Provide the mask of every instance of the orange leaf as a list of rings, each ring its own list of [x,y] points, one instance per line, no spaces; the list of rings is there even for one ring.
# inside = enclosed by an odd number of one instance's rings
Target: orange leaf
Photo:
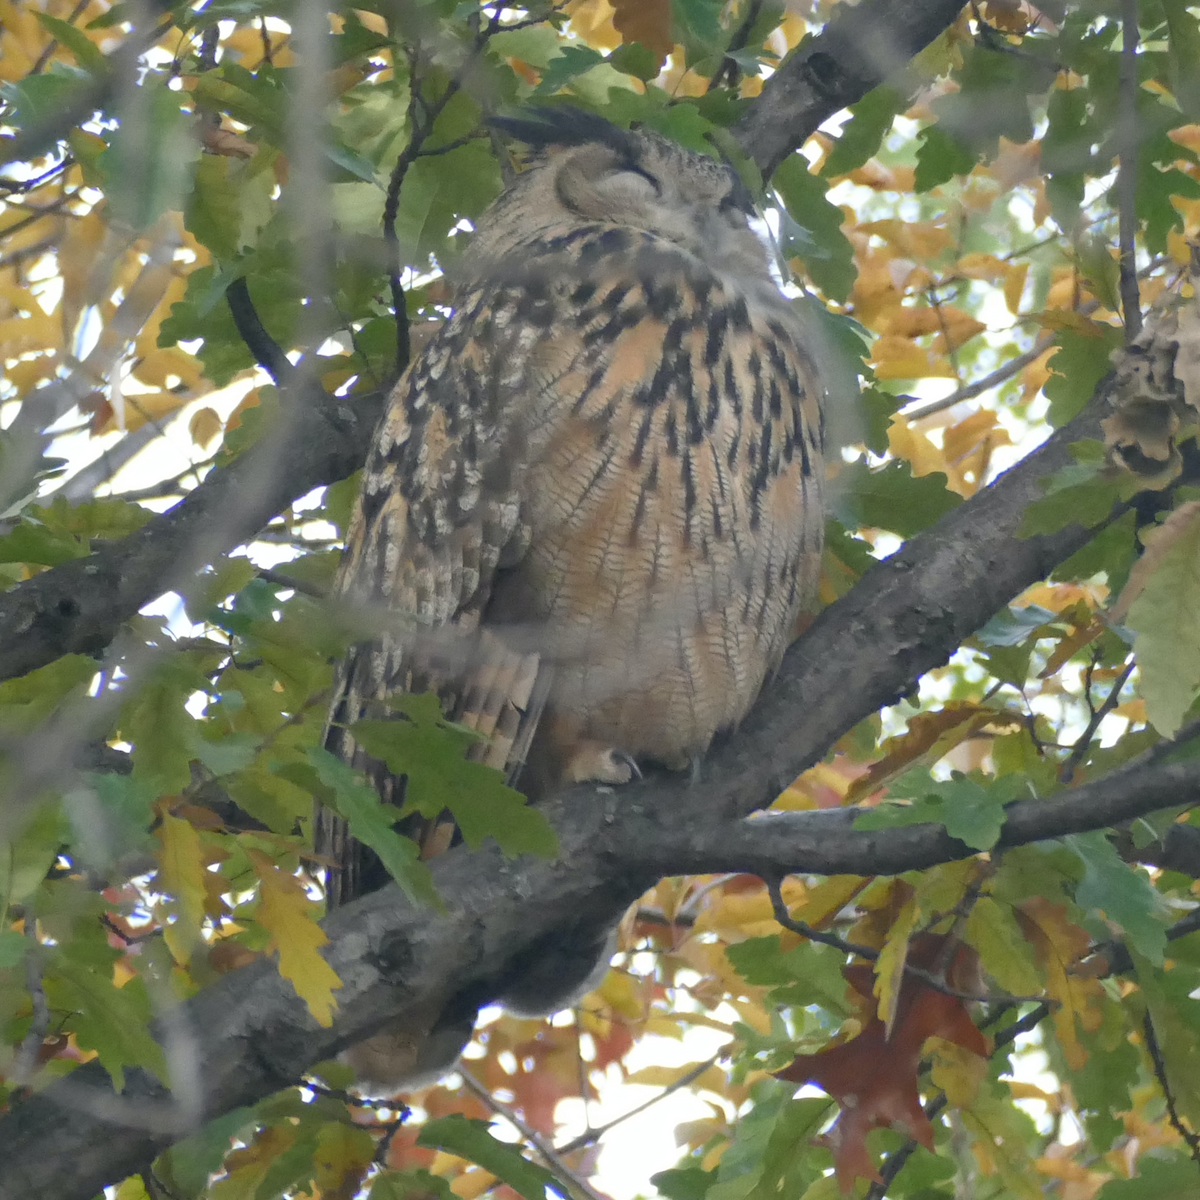
[[[670,54],[675,46],[671,31],[671,9],[669,0],[613,0],[613,23],[625,43],[638,42],[662,58]]]

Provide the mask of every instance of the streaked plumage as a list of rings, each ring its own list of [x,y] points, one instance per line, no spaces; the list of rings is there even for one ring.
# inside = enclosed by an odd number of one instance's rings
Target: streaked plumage
[[[823,531],[821,421],[817,381],[798,323],[770,275],[764,250],[748,223],[750,200],[731,168],[648,133],[629,133],[569,109],[533,122],[511,122],[514,133],[544,149],[482,218],[458,275],[451,316],[397,385],[371,451],[337,586],[346,601],[406,617],[351,653],[339,673],[327,744],[340,756],[370,770],[386,797],[395,798],[396,780],[365,758],[344,727],[397,690],[439,690],[451,716],[492,736],[482,753],[525,789],[540,793],[571,779],[627,780],[632,757],[682,767],[705,751],[717,731],[737,725],[782,654],[800,609],[815,590]],[[331,904],[360,891],[357,851],[338,822],[323,815],[319,849],[341,865],[330,872]]]

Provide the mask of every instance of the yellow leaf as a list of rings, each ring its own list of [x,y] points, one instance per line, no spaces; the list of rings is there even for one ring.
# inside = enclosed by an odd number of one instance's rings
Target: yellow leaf
[[[905,418],[898,413],[891,417],[888,432],[889,450],[895,457],[904,459],[910,463],[914,475],[920,477],[937,472],[945,473],[949,479],[952,473],[943,450],[934,444],[926,434],[917,429]]]
[[[150,1200],[141,1176],[137,1175],[125,1179],[116,1189],[114,1200]]]
[[[206,879],[205,861],[198,832],[189,822],[164,812],[157,836],[161,844],[159,882],[163,889],[176,899],[178,920],[166,928],[172,935],[167,941],[177,962],[186,962],[198,940],[205,909]]]
[[[927,1046],[932,1058],[931,1081],[944,1091],[951,1105],[957,1108],[966,1108],[973,1102],[980,1086],[988,1071],[988,1060],[972,1051],[940,1037],[928,1038]]]
[[[453,1180],[450,1184],[450,1190],[462,1200],[474,1200],[494,1187],[497,1182],[497,1177],[491,1173],[481,1168],[472,1166]]]
[[[793,919],[802,920],[814,928],[822,928],[862,891],[869,881],[867,878],[853,875],[830,876],[820,884],[808,889],[803,905],[790,911]]]
[[[1186,501],[1173,511],[1161,525],[1150,529],[1141,537],[1146,550],[1136,561],[1120,594],[1107,614],[1110,621],[1119,624],[1123,622],[1134,602],[1144,590],[1149,579],[1175,544],[1188,533],[1194,522],[1200,518],[1200,501]]]
[[[872,349],[870,359],[877,376],[882,379],[903,379],[945,377],[954,378],[954,372],[946,361],[907,338],[884,334],[877,339]]]
[[[679,1066],[652,1065],[644,1067],[627,1076],[625,1083],[638,1084],[660,1087],[670,1087],[685,1075],[699,1066],[699,1062],[692,1062]],[[691,1086],[721,1093],[725,1090],[728,1080],[725,1072],[714,1063],[698,1076]]]
[[[644,1006],[641,994],[635,980],[626,971],[609,970],[597,990],[598,993],[610,1009],[632,1020],[639,1019],[643,1014]]]
[[[694,927],[695,932],[718,932],[725,941],[739,942],[750,937],[765,936],[779,932],[779,926],[774,920],[772,904],[766,888],[762,887],[752,892],[721,892],[697,917]],[[805,893],[803,882],[797,879],[790,878],[784,882],[782,889],[785,901],[790,904],[801,901]]]
[[[909,720],[905,733],[889,739],[883,743],[884,757],[872,765],[867,773],[853,783],[846,796],[847,803],[855,803],[875,791],[916,761],[934,763],[952,748],[985,726],[994,723],[1005,723],[1010,719],[991,708],[964,701],[950,701],[940,710],[913,715]]]
[[[1003,287],[1006,305],[1013,316],[1019,315],[1020,303],[1023,295],[1028,269],[1028,262],[1019,264],[1009,264]]]
[[[972,908],[965,926],[965,941],[978,951],[983,969],[1012,995],[1033,995],[1040,992],[1042,984],[1032,956],[1032,951],[1010,909],[988,896],[981,896]]]
[[[910,937],[915,927],[917,916],[917,904],[914,896],[904,904],[892,925],[875,966],[875,982],[873,990],[878,1002],[878,1014],[886,1029],[886,1036],[890,1038],[900,996]]]
[[[613,24],[615,13],[610,0],[570,0],[563,8],[569,17],[571,28],[590,46],[598,50],[613,50],[622,43],[622,37]]]
[[[341,980],[319,953],[319,948],[329,941],[313,917],[315,907],[297,878],[282,871],[262,852],[248,848],[247,854],[260,881],[260,902],[255,915],[258,921],[272,935],[272,948],[278,950],[280,974],[291,981],[316,1021],[325,1028],[332,1024],[332,1012],[337,1005],[331,993],[341,985]]]
[[[1030,318],[1043,328],[1051,331],[1068,330],[1089,337],[1100,339],[1104,337],[1105,324],[1091,320],[1078,312],[1064,308],[1049,308],[1045,312],[1034,315]]]
[[[1068,921],[1066,905],[1053,903],[1042,897],[1033,897],[1021,903],[1016,912],[1018,922],[1031,943],[1046,975],[1046,991],[1059,1003],[1053,1014],[1055,1030],[1066,1061],[1075,1070],[1081,1070],[1087,1060],[1087,1053],[1079,1040],[1077,1023],[1085,1029],[1094,1028],[1099,1014],[1091,1002],[1103,993],[1099,981],[1068,973],[1073,964],[1087,952],[1090,942],[1087,932]]]
[[[204,449],[222,432],[223,424],[218,414],[211,407],[205,407],[198,410],[193,416],[189,424],[189,433],[194,443]]]
[[[366,1130],[340,1122],[332,1121],[323,1125],[318,1133],[316,1149],[313,1156],[314,1180],[324,1194],[336,1193],[349,1196],[355,1192],[372,1160],[375,1150],[374,1140]]]

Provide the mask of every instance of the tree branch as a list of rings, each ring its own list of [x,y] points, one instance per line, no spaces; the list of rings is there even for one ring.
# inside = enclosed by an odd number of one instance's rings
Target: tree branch
[[[362,464],[383,403],[380,392],[335,399],[314,380],[306,380],[284,396],[284,412],[260,442],[227,467],[215,469],[173,509],[150,520],[142,529],[87,556],[48,570],[0,595],[0,680],[23,674],[68,653],[98,653],[112,641],[121,625],[149,601],[169,590],[189,590],[196,571],[254,534],[291,501],[318,486],[344,478]]]
[[[1101,400],[1004,476],[868,573],[854,590],[824,612],[795,646],[736,737],[715,748],[699,781],[664,773],[614,793],[579,786],[547,807],[563,851],[556,861],[504,861],[497,851],[451,852],[432,865],[446,914],[415,908],[392,886],[341,909],[328,920],[329,962],[343,981],[334,1027],[319,1028],[270,960],[235,971],[179,1008],[172,1025],[193,1030],[207,1046],[196,1109],[205,1118],[251,1103],[297,1080],[305,1068],[374,1033],[389,1020],[411,1020],[450,1004],[482,1003],[556,943],[584,938],[615,921],[623,909],[660,876],[693,870],[831,871],[867,874],[923,867],[971,853],[937,825],[866,833],[851,829],[853,813],[837,811],[739,819],[765,805],[849,728],[916,684],[921,674],[944,660],[997,609],[1089,539],[1078,526],[1047,536],[1018,540],[1014,532],[1043,479],[1070,461],[1069,443],[1097,434]],[[8,1149],[0,1200],[44,1194],[87,1200],[107,1184],[140,1170],[181,1132],[170,1091],[143,1071],[129,1071],[125,1095],[115,1097],[103,1068],[91,1063],[21,1105],[0,1124],[0,1142]],[[1184,762],[1128,772],[1046,799],[1013,805],[1004,831],[1004,846],[1094,828],[1200,796],[1200,771]]]
[[[860,99],[878,85],[901,71],[911,59],[955,21],[963,7],[961,0],[865,0],[854,6],[841,5],[819,35],[803,43],[767,82],[759,98],[732,131],[766,178],[831,115]]]

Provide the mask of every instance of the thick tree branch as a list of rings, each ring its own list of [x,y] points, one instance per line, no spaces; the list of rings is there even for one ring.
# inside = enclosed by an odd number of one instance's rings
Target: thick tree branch
[[[963,7],[959,0],[865,0],[853,6],[840,6],[820,35],[802,44],[766,84],[758,100],[733,129],[736,137],[766,177],[824,121],[899,72],[957,18]]]
[[[171,589],[188,591],[196,571],[221,554],[251,537],[274,515],[312,488],[347,477],[363,462],[383,401],[379,392],[343,398],[330,397],[315,381],[307,380],[292,393],[284,393],[284,411],[260,443],[229,466],[215,469],[173,509],[152,519],[141,530],[90,555],[53,568],[0,595],[0,679],[23,674],[67,653],[98,653],[111,642],[121,625],[152,599]]]
[[[249,1103],[296,1080],[304,1068],[373,1033],[387,1020],[426,1020],[456,997],[468,1007],[490,996],[554,945],[593,937],[659,876],[689,870],[895,871],[960,857],[967,851],[937,826],[857,833],[841,811],[737,822],[769,801],[846,730],[915,684],[997,609],[1085,542],[1091,534],[1075,526],[1045,538],[1015,538],[1025,506],[1040,493],[1040,481],[1070,461],[1069,443],[1098,433],[1099,401],[998,481],[870,571],[853,591],[826,611],[795,646],[738,735],[714,750],[699,781],[661,775],[614,793],[579,787],[548,808],[563,850],[558,860],[505,862],[497,853],[450,853],[433,866],[447,914],[415,909],[392,887],[365,898],[331,917],[329,961],[344,982],[335,1027],[320,1030],[270,961],[242,968],[181,1007],[176,1022],[205,1041],[202,1095],[185,1098],[206,1117]],[[0,1200],[43,1194],[87,1200],[104,1185],[137,1171],[178,1134],[185,1104],[145,1073],[131,1072],[125,1096],[113,1097],[103,1070],[91,1064],[18,1108],[0,1127],[0,1140],[8,1149]],[[1102,826],[1157,807],[1182,804],[1200,784],[1182,765],[1145,770],[1166,795],[1118,776],[1045,800],[1013,806],[1005,845]]]

